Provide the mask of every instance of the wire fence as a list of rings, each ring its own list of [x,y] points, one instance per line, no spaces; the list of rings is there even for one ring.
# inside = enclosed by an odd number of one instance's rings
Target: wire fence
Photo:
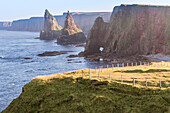
[[[88,73],[86,73],[82,72],[82,76],[90,77],[88,78],[90,79],[94,79],[103,80],[114,81],[135,86],[142,86],[147,88],[150,87],[168,88],[170,87],[170,69],[170,62],[151,63],[147,62],[141,63],[143,62],[138,62],[140,63],[129,63],[113,64],[105,66],[96,67],[93,69],[88,69]],[[154,79],[149,76],[144,75],[140,76],[140,72],[143,73],[147,72],[152,73],[158,72],[160,73],[159,75],[155,75],[155,77]],[[150,72],[148,71],[143,72],[139,69],[151,69]],[[117,74],[116,76],[116,72],[119,72],[118,76]],[[165,72],[166,75],[165,76],[163,72]],[[135,75],[135,73],[138,73],[138,75]],[[156,71],[153,69],[157,69]],[[130,76],[128,75],[131,74]],[[121,72],[121,76],[120,74]],[[126,72],[128,73],[125,73]]]

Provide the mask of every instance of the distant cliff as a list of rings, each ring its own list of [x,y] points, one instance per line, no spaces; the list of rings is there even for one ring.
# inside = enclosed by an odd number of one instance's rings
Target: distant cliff
[[[12,22],[0,22],[0,28],[1,30],[5,30],[11,27],[12,26]]]
[[[170,6],[159,6],[139,5],[122,5],[114,8],[111,18],[109,23],[104,22],[104,21],[101,16],[97,18],[89,34],[88,33],[87,42],[84,54],[89,55],[101,52],[100,49],[101,47],[105,49],[102,52],[103,53],[108,54],[125,56],[138,55],[144,55],[161,53],[166,54],[170,54]]]
[[[25,19],[14,21],[12,22],[12,26],[7,30],[16,31],[25,31],[38,32],[43,29],[43,25],[44,21],[43,17],[33,17],[29,19]]]
[[[76,25],[79,25],[82,30],[87,34],[90,30],[94,23],[95,19],[99,16],[103,17],[103,18],[107,23],[110,20],[111,12],[74,12],[76,13],[71,13],[71,15],[72,15]],[[4,29],[18,31],[27,31],[40,32],[44,27],[44,21],[43,17],[33,17],[29,19],[25,19],[14,21],[12,22],[12,26],[9,28],[8,29],[0,26],[0,29]],[[67,14],[68,13],[63,13],[63,15],[60,15],[54,16],[56,19],[59,25],[62,25],[60,26],[64,27],[64,21]]]

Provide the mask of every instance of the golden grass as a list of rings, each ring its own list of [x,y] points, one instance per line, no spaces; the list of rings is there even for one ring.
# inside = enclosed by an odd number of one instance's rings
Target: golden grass
[[[40,76],[33,78],[35,79],[48,80],[54,78],[73,77],[73,78],[82,77],[88,79],[94,79],[102,81],[111,81],[121,83],[121,76],[123,76],[123,84],[133,85],[133,79],[134,77],[136,82],[135,85],[137,87],[145,87],[146,80],[147,78],[148,87],[151,88],[159,88],[160,81],[160,79],[162,83],[163,81],[165,86],[166,84],[166,88],[163,89],[170,88],[170,63],[170,62],[163,62],[155,63],[157,62],[153,62],[149,65],[130,66],[126,67],[118,67],[99,69],[85,69],[81,70],[67,72],[63,73],[59,73],[45,76]],[[158,72],[154,72],[144,73],[146,72],[140,73],[134,72],[126,73],[125,71],[130,71],[140,70],[144,71],[151,70],[158,70],[156,69],[163,70],[169,70],[169,71]],[[98,75],[100,72],[100,78]],[[92,74],[89,74],[89,70],[90,70],[90,73]],[[110,74],[111,76],[108,75]],[[90,76],[91,75],[91,78]],[[153,85],[150,85],[151,84]]]

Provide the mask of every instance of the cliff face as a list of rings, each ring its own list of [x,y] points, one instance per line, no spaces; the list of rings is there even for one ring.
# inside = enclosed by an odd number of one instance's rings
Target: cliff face
[[[60,34],[60,32],[62,28],[63,27],[59,26],[55,18],[50,14],[48,10],[45,11],[44,20],[44,30],[41,31],[40,35],[40,39],[47,39],[45,40],[50,39],[57,39]]]
[[[69,44],[84,43],[86,39],[86,38],[83,32],[79,26],[75,25],[74,21],[69,11],[68,12],[65,20],[64,27],[61,31],[61,34],[57,40],[57,43],[60,44]]]
[[[0,29],[3,29],[1,30],[5,29],[4,30],[10,28],[12,26],[12,22],[0,22]]]
[[[8,29],[6,30],[15,31],[25,31],[38,32],[42,30],[43,29],[43,25],[44,21],[43,17],[33,17],[29,19],[25,19],[14,21],[12,22],[12,26]]]
[[[109,24],[104,22],[102,18],[101,17],[97,18],[89,34],[88,33],[87,43],[85,49],[85,54],[88,55],[101,52],[99,51],[100,47],[104,47],[103,53],[108,53],[115,54],[123,56],[140,55],[154,54],[159,53],[170,54],[170,7],[168,6],[157,6],[135,5],[120,5],[122,6],[115,7],[112,14]]]
[[[88,33],[93,25],[96,18],[99,16],[103,17],[104,21],[108,22],[110,20],[111,12],[96,12],[98,13],[92,12],[76,12],[74,13],[70,13],[74,19],[76,25],[79,25],[81,29],[82,29],[85,34],[89,34]],[[39,32],[44,29],[44,18],[42,17],[31,17],[33,18],[20,20],[14,21],[12,22],[12,26],[8,28],[2,26],[1,28],[1,21],[0,24],[0,29],[4,29],[12,31],[26,31]],[[64,22],[65,18],[67,15],[67,13],[63,13],[63,15],[60,15],[54,16],[56,19],[59,25],[62,25],[60,26],[64,27]],[[3,21],[2,23],[4,23]]]

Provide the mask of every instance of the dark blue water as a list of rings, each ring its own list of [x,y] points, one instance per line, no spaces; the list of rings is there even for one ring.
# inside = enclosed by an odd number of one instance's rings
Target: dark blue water
[[[56,73],[69,71],[87,68],[93,68],[97,66],[103,65],[106,63],[102,62],[89,62],[85,60],[83,59],[85,58],[73,58],[73,62],[72,60],[70,64],[67,60],[71,58],[65,58],[68,56],[73,54],[77,54],[85,49],[82,47],[76,47],[72,45],[68,46],[64,46],[58,45],[53,41],[46,42],[38,39],[34,39],[34,38],[39,36],[39,33],[25,32],[0,31],[0,111],[4,110],[12,101],[12,100],[16,98],[21,94],[22,88],[25,84],[31,81],[35,76],[42,75],[47,75]],[[45,57],[39,57],[36,55],[44,52],[46,51],[74,51],[67,54],[55,56]],[[27,57],[32,58],[30,59],[23,59]],[[77,63],[75,62],[80,62],[78,61],[82,61],[82,63]]]

